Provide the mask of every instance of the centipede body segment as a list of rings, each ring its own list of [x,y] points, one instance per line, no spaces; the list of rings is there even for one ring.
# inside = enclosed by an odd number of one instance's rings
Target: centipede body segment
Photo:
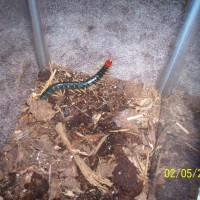
[[[77,82],[68,82],[58,83],[54,84],[46,89],[42,94],[40,97],[40,100],[47,100],[49,96],[53,94],[56,91],[63,89],[78,89],[87,87],[94,84],[103,77],[106,72],[112,65],[112,61],[111,59],[107,59],[103,67],[98,71],[98,73],[91,77],[85,80]]]

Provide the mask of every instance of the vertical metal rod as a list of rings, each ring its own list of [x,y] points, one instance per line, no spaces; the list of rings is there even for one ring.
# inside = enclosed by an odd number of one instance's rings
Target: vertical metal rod
[[[157,88],[160,93],[161,94],[165,95],[166,94],[170,94],[175,86],[176,82],[177,84],[178,74],[180,73],[181,67],[181,62],[183,59],[185,55],[186,49],[187,49],[190,42],[194,33],[195,24],[200,23],[199,15],[200,13],[200,0],[193,0],[188,10],[187,16],[185,22],[179,35],[176,42],[175,48],[170,59],[166,68],[161,75],[160,79],[159,80],[156,85]]]
[[[38,1],[36,0],[28,0],[29,7],[32,24],[33,34],[35,46],[38,62],[40,69],[42,69],[47,66],[48,66],[49,62],[48,56],[47,53],[47,49],[45,48],[45,44],[42,31],[40,15],[39,10]]]

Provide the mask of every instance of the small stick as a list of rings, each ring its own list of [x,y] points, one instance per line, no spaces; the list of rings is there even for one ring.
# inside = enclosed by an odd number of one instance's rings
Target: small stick
[[[91,155],[95,155],[98,151],[101,146],[109,135],[106,135],[102,138],[101,138],[100,142],[98,144],[92,151],[90,154]]]
[[[108,102],[102,97],[100,95],[100,97],[104,102],[105,104],[109,106]]]
[[[30,133],[29,131],[26,131],[22,133],[16,138],[16,141],[18,141],[28,136]]]
[[[112,130],[108,132],[114,133],[119,132],[123,132],[130,131],[130,129],[120,129],[116,130]]]
[[[133,98],[132,98],[126,103],[129,104],[130,104],[131,101],[133,101]]]
[[[95,172],[91,170],[92,169],[88,166],[86,164],[81,157],[73,153],[72,146],[70,140],[69,140],[67,135],[66,132],[64,125],[62,123],[58,123],[55,129],[56,131],[60,136],[63,142],[67,147],[68,149],[72,154],[75,160],[75,161],[79,168],[81,172],[88,182],[94,186],[98,187],[98,189],[104,193],[106,193],[108,189],[109,186],[110,188],[113,184],[109,179],[105,178],[102,177]]]
[[[80,109],[75,105],[73,105],[76,109],[77,107],[77,109],[88,117],[91,118],[89,115]]]
[[[52,167],[50,163],[49,170],[49,186],[51,183],[51,167]]]
[[[190,148],[199,153],[200,153],[200,151],[199,150],[195,148],[191,145],[189,143],[185,142],[186,145]]]
[[[40,95],[48,88],[52,81],[55,76],[57,70],[55,68],[54,70],[50,77],[46,83],[40,94]]]
[[[102,137],[100,141],[96,147],[89,153],[84,152],[79,150],[80,149],[72,149],[72,151],[74,154],[78,154],[90,157],[91,156],[96,155],[96,154],[106,139],[109,135],[104,135],[106,136]]]
[[[70,107],[67,105],[64,105],[60,106],[61,108],[66,107]]]
[[[189,131],[183,127],[180,123],[176,122],[176,125],[181,129],[187,134],[189,134]]]
[[[140,118],[144,116],[144,114],[140,114],[135,116],[129,117],[127,119],[128,121]]]
[[[76,131],[74,132],[79,136],[83,138],[86,137],[84,135]]]
[[[147,150],[147,155],[146,153],[147,158],[146,163],[145,175],[147,178],[148,169],[149,155],[149,150]],[[146,180],[144,180],[144,185],[146,182]]]

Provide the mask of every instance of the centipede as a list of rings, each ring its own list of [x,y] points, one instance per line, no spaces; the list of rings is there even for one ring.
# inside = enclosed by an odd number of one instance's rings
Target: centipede
[[[51,94],[52,95],[55,92],[59,90],[70,89],[80,89],[85,88],[94,84],[98,81],[105,75],[108,70],[112,65],[112,59],[110,58],[111,59],[107,59],[101,69],[93,76],[85,80],[77,82],[68,82],[56,83],[47,88],[41,95],[39,98],[41,99],[39,100],[47,100]]]

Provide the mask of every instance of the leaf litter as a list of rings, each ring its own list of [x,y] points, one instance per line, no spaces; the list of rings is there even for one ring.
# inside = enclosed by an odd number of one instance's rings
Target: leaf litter
[[[128,81],[123,81],[115,79],[110,80],[107,75],[99,82],[95,86],[80,90],[71,90],[59,91],[51,96],[48,101],[38,100],[39,95],[50,85],[57,82],[68,81],[76,81],[88,78],[88,76],[71,71],[67,71],[62,66],[56,65],[51,65],[50,73],[39,75],[39,79],[34,90],[30,96],[20,116],[14,132],[10,137],[7,144],[1,151],[0,196],[6,199],[96,199],[104,198],[109,199],[129,199],[147,197],[149,180],[148,175],[148,170],[151,165],[151,160],[155,145],[160,105],[160,98],[156,91],[153,87],[146,87],[141,84],[134,84]]]

